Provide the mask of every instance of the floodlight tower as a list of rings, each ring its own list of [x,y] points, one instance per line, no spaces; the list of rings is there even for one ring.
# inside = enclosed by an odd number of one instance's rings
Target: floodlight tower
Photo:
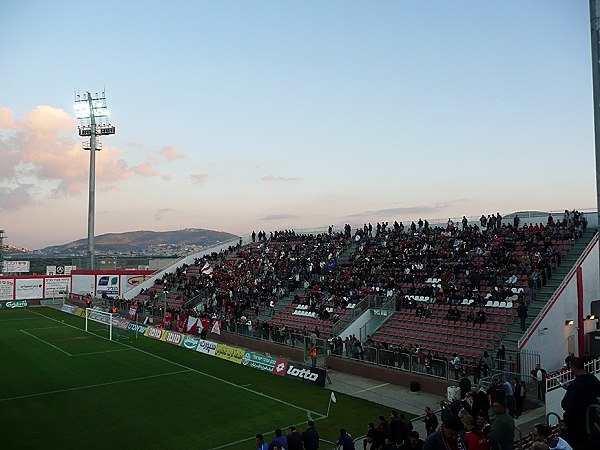
[[[95,152],[101,150],[101,143],[97,141],[97,136],[115,134],[115,127],[110,124],[108,120],[109,114],[106,104],[105,92],[92,96],[89,91],[84,94],[76,94],[75,105],[75,115],[79,122],[78,130],[81,137],[90,137],[89,141],[84,141],[82,144],[83,150],[90,150],[89,194],[88,217],[88,249],[89,267],[91,270],[95,269],[94,250],[94,228],[95,206]]]
[[[6,238],[5,231],[6,230],[0,230],[0,276],[3,272],[4,262],[4,239]]]

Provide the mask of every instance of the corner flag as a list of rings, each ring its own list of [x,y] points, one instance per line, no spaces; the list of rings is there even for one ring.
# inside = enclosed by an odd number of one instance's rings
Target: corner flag
[[[332,400],[335,404],[337,400],[336,399],[335,395],[333,391],[331,391],[331,397],[330,395],[331,402]]]

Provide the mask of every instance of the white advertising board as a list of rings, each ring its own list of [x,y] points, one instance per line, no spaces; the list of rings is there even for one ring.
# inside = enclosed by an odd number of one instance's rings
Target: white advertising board
[[[62,295],[62,293],[68,293],[70,289],[70,277],[49,277],[45,278],[44,291],[44,298],[49,298],[58,297]]]
[[[72,293],[80,295],[87,295],[94,292],[95,279],[95,275],[91,274],[72,274],[71,277],[71,288]]]
[[[5,300],[14,300],[14,278],[5,279],[0,277],[0,300],[4,301]]]
[[[3,273],[18,273],[29,272],[30,268],[30,261],[3,261]]]
[[[26,278],[24,279],[16,278],[15,281],[16,282],[15,287],[16,287],[15,298],[16,300],[25,299],[38,299],[42,298],[43,290],[43,278]]]
[[[124,293],[128,291],[144,281],[150,277],[150,275],[142,275],[136,274],[138,275],[121,275],[121,279],[120,284],[121,282],[120,293]]]
[[[120,294],[119,285],[119,275],[115,274],[96,275],[96,287],[95,291],[97,296],[101,296],[105,293],[109,296],[115,296]]]

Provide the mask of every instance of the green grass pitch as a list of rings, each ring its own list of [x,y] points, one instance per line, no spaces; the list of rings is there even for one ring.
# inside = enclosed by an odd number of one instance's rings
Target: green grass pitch
[[[11,449],[78,449],[137,448],[160,449],[254,449],[256,433],[264,433],[268,442],[273,436],[273,429],[294,425],[301,431],[310,417],[314,420],[322,438],[335,442],[342,426],[355,436],[364,434],[367,422],[375,422],[380,414],[389,415],[389,408],[336,392],[337,403],[332,404],[329,417],[325,417],[329,401],[330,391],[310,384],[283,378],[196,352],[115,329],[113,341],[108,340],[106,326],[91,322],[91,333],[84,332],[84,319],[49,308],[38,308],[0,311],[0,432],[0,448]]]

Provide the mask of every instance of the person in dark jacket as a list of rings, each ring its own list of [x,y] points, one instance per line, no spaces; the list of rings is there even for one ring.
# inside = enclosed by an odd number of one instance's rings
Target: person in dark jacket
[[[393,410],[391,412],[389,424],[389,436],[391,441],[395,444],[401,444],[403,440],[403,424],[399,416],[397,411]]]
[[[433,433],[437,430],[438,426],[438,421],[437,417],[434,412],[430,407],[426,407],[425,410],[426,413],[424,419],[427,436]]]
[[[300,435],[294,426],[290,426],[287,430],[287,438],[288,450],[302,450],[302,440]]]
[[[570,357],[569,364],[572,372],[575,377],[566,388],[566,392],[561,402],[561,405],[564,411],[563,419],[565,429],[563,433],[563,438],[576,450],[582,446],[588,439],[586,428],[586,413],[588,406],[598,402],[598,397],[600,397],[600,380],[585,370],[583,360],[577,357]]]
[[[343,450],[355,450],[354,442],[353,441],[352,436],[348,433],[346,429],[342,428],[341,430],[340,428],[340,436],[337,442],[336,443],[337,446],[341,446]]]
[[[305,450],[317,450],[319,447],[319,439],[320,441],[319,435],[315,427],[314,421],[310,420],[307,423],[307,429],[302,433],[301,437]]]
[[[464,440],[459,434],[463,427],[462,423],[457,416],[452,416],[444,420],[439,430],[427,437],[423,445],[423,450],[446,450],[450,449],[459,450],[465,450],[466,446]]]

